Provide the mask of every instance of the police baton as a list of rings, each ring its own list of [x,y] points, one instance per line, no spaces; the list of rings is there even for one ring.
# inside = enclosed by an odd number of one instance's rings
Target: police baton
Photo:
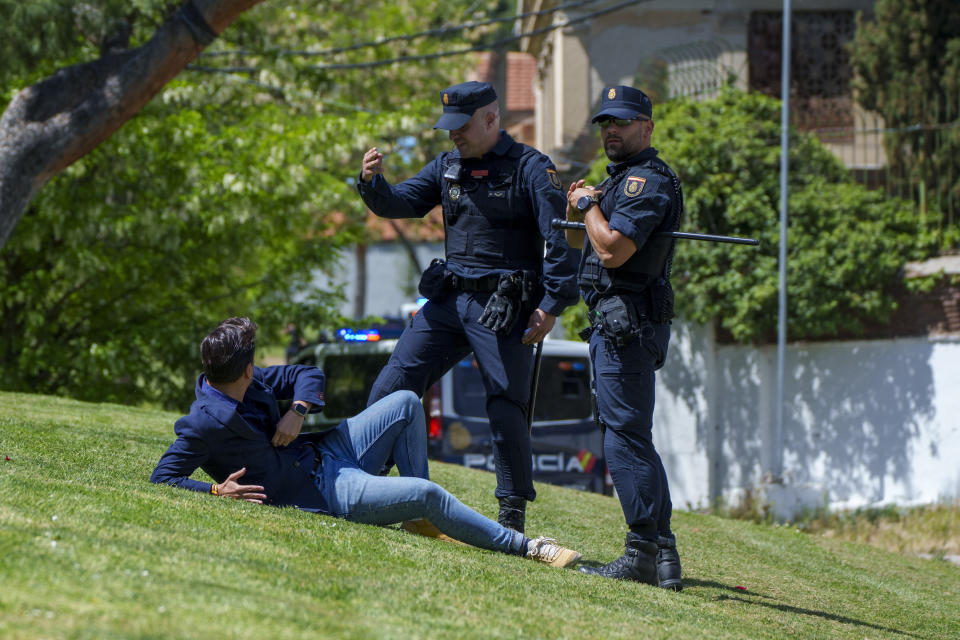
[[[729,236],[670,231],[661,231],[653,234],[654,236],[669,237],[680,239],[694,240],[745,245],[759,245],[759,240],[751,238],[745,238]],[[561,229],[586,230],[585,223],[558,219],[554,219],[550,222],[553,229]]]
[[[528,429],[528,433],[532,432],[532,425],[535,406],[536,394],[539,382],[541,368],[543,347],[543,339],[536,346],[534,362],[534,367],[532,375],[527,415]]]

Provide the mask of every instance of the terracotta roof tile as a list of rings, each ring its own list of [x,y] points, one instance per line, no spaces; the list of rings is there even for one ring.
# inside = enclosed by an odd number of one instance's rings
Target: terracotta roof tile
[[[529,54],[520,52],[508,52],[506,68],[506,96],[505,107],[508,112],[533,112],[535,108],[535,100],[534,85],[537,69],[537,61],[535,57]],[[469,75],[471,80],[490,82],[497,85],[495,55],[490,52],[482,52],[476,56],[476,67]]]
[[[507,68],[506,107],[509,112],[526,111],[534,111],[535,105],[534,81],[536,76],[537,64],[536,58],[529,54],[518,52],[507,52]]]

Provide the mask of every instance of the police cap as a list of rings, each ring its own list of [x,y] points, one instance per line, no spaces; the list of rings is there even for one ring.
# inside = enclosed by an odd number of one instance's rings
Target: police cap
[[[496,93],[490,83],[484,82],[470,81],[451,86],[441,92],[441,101],[443,105],[443,114],[433,128],[438,129],[452,130],[459,129],[467,123],[478,108],[491,104],[497,99]]]
[[[652,119],[652,103],[648,96],[640,90],[629,86],[618,85],[604,88],[601,97],[600,109],[593,117],[591,122],[596,123],[600,118],[609,117],[624,119],[632,119],[642,115]]]

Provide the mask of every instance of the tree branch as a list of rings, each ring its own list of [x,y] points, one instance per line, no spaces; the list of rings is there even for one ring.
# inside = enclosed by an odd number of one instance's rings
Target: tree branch
[[[180,73],[203,50],[177,12],[165,21],[147,43],[135,49],[106,55],[97,60],[63,69],[46,79],[22,90],[14,96],[0,120],[0,249],[5,244],[30,201],[49,179],[94,149],[145,106],[166,84]],[[244,12],[264,0],[190,0],[213,30],[218,35]]]

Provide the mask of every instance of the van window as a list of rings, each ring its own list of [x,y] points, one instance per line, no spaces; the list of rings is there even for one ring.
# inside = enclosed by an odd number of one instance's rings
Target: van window
[[[540,421],[592,419],[592,408],[590,396],[590,374],[588,358],[555,356],[543,356],[534,419]],[[467,358],[458,363],[453,370],[454,411],[460,416],[486,418],[486,395],[475,359]]]
[[[327,417],[340,419],[354,416],[364,410],[370,390],[380,372],[386,365],[390,357],[390,353],[376,353],[362,354],[353,353],[342,355],[331,354],[324,358],[322,368],[326,378],[325,401],[324,413]]]
[[[455,413],[461,416],[486,418],[486,396],[478,366],[474,358],[470,357],[462,360],[453,368],[453,381],[454,409]]]
[[[592,405],[590,393],[590,370],[588,358],[553,356],[543,356],[538,391],[534,413],[534,421],[583,419],[592,418]]]

